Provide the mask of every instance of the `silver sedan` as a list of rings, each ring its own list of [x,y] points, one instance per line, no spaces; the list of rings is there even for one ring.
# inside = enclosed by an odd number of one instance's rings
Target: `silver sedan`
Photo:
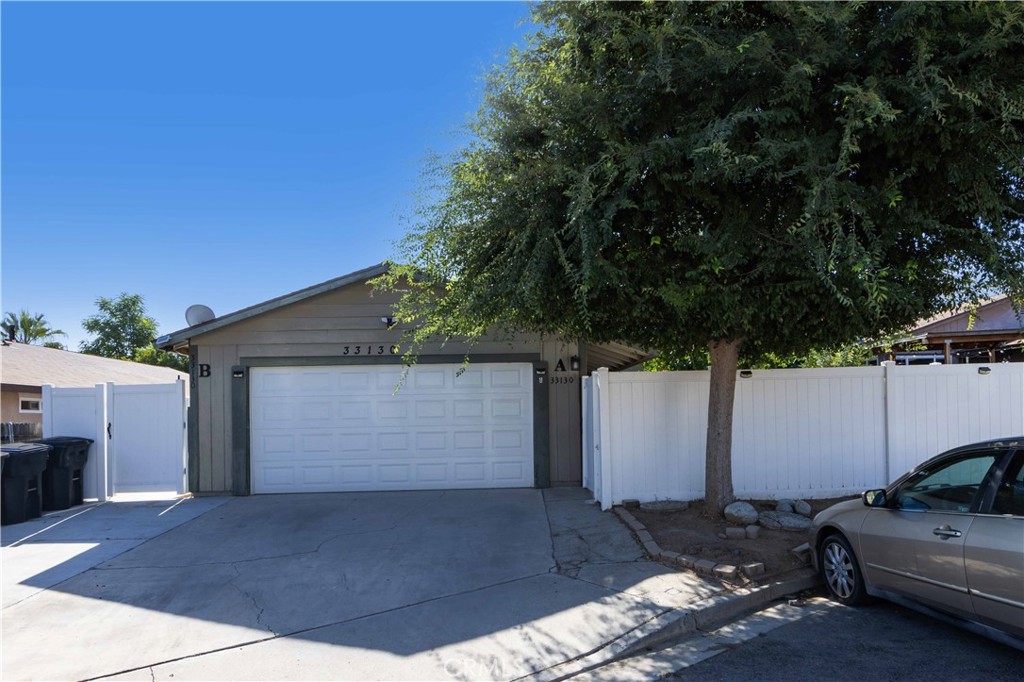
[[[861,499],[842,502],[816,515],[811,530],[812,559],[833,599],[849,605],[861,604],[871,596],[884,598],[941,618],[1024,650],[1024,436],[963,446],[931,458],[884,489],[865,491]]]

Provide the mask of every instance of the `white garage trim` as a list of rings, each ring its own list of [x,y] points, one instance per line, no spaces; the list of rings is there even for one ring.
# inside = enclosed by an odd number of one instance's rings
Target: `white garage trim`
[[[464,369],[461,364],[430,364],[413,367],[399,391],[395,392],[403,370],[398,365],[362,365],[251,367],[249,373],[249,432],[251,489],[253,493],[520,487],[534,486],[534,428],[533,365],[529,363],[473,363]]]

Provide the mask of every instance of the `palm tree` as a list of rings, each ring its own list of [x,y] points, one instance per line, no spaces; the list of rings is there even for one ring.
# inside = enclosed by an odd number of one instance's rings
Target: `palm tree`
[[[50,327],[43,314],[32,314],[23,309],[19,313],[7,312],[3,321],[3,326],[10,340],[25,343],[33,343],[39,341],[45,341],[54,336],[66,336],[66,333],[61,330]]]

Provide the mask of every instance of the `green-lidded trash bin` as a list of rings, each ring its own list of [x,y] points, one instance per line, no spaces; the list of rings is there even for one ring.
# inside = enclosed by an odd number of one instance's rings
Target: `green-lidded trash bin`
[[[42,474],[46,466],[52,446],[42,443],[13,443],[0,446],[0,450],[7,455],[4,459],[0,484],[2,496],[0,500],[0,522],[4,525],[18,523],[41,516],[42,508]]]
[[[42,509],[47,510],[64,510],[83,503],[83,471],[88,458],[89,448],[94,441],[87,438],[62,436],[40,439],[32,442],[48,445],[52,448],[42,479]]]

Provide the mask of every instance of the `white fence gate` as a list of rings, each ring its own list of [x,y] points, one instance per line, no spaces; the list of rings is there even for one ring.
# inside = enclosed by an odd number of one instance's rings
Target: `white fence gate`
[[[879,487],[930,456],[956,446],[986,439],[1024,434],[1024,364],[902,366],[886,363],[880,367],[754,371],[751,377],[737,379],[733,432],[733,484],[738,498],[825,497],[854,494],[868,488]],[[699,499],[704,496],[704,466],[710,372],[611,373],[602,368],[583,381],[584,481],[605,509],[624,500]]]
[[[83,476],[84,497],[105,500],[116,494],[160,492],[182,494],[187,491],[187,393],[184,380],[168,384],[127,385],[99,384],[91,388],[58,388],[51,385],[43,385],[43,433],[45,437],[70,436],[89,438],[94,440]]]

